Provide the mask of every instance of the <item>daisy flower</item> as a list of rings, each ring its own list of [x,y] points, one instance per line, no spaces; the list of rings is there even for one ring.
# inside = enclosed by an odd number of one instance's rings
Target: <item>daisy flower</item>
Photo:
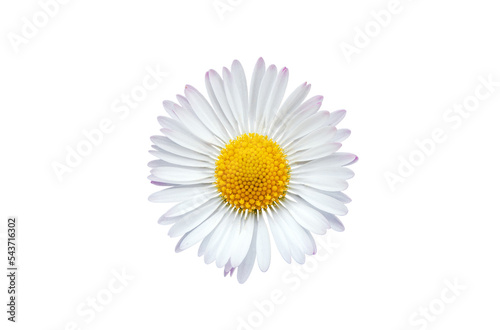
[[[301,264],[305,262],[305,256],[316,254],[316,245],[312,234],[323,235],[329,229],[343,231],[344,227],[338,217],[348,213],[345,204],[351,201],[342,191],[348,187],[347,180],[353,177],[353,171],[346,167],[358,159],[353,153],[338,152],[341,142],[351,134],[349,130],[335,128],[345,115],[345,111],[319,111],[324,97],[314,96],[306,100],[311,86],[305,82],[284,98],[289,75],[287,67],[278,71],[275,65],[266,66],[261,57],[255,65],[249,87],[242,65],[235,59],[230,69],[223,67],[222,76],[212,69],[204,75],[208,99],[192,86],[186,85],[183,97],[177,94],[177,103],[165,100],[163,104],[168,116],[159,116],[162,135],[152,136],[152,153],[157,159],[150,162],[151,174],[149,178],[153,184],[165,187],[149,197],[152,202],[176,203],[159,220],[159,224],[172,225],[169,231],[171,237],[180,237],[175,252],[183,251],[200,242],[198,253],[208,265],[213,262],[227,274],[237,269],[237,279],[242,284],[248,279],[256,260],[261,271],[268,271],[271,258],[271,233],[278,250],[285,261],[290,263],[292,259]]]

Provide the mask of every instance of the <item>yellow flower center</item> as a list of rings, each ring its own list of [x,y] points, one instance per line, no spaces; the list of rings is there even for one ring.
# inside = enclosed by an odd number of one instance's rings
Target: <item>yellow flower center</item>
[[[255,133],[242,134],[227,144],[222,150],[216,162],[215,176],[217,188],[223,198],[234,208],[256,212],[266,208],[285,196],[290,176],[290,168],[283,149],[275,142],[266,136]]]

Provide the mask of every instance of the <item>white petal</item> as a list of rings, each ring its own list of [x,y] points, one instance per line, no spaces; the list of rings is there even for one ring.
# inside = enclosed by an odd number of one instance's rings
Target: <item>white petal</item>
[[[153,175],[150,175],[146,178],[151,181],[151,183],[155,185],[164,187],[173,186],[177,186],[176,184],[168,183],[161,181],[163,180]]]
[[[185,215],[171,227],[168,233],[170,237],[175,237],[183,235],[198,226],[212,215],[222,202],[216,198],[211,200]]]
[[[224,267],[224,277],[226,277],[228,273],[232,272],[231,273],[231,276],[234,269],[230,263],[229,260]]]
[[[169,203],[173,202],[177,202],[193,198],[198,195],[202,195],[213,191],[214,189],[213,184],[197,184],[193,185],[186,185],[171,187],[154,193],[149,197],[149,201],[154,202]]]
[[[217,226],[225,213],[226,212],[222,209],[226,206],[222,206],[222,207],[215,211],[208,219],[203,222],[198,226],[184,235],[179,241],[176,247],[175,251],[180,252],[185,250],[194,245],[211,233],[213,229]]]
[[[260,217],[257,220],[257,227],[258,225],[257,231],[256,246],[257,258],[259,267],[263,272],[267,271],[270,265],[271,255],[270,239],[267,226],[264,218]]]
[[[288,131],[293,130],[299,125],[307,118],[316,113],[320,108],[322,104],[323,96],[318,95],[312,97],[304,102],[297,108],[293,111],[283,116],[281,120],[281,125],[279,129],[275,135],[277,138],[284,134],[286,135]]]
[[[317,95],[310,98],[304,102],[298,107],[295,109],[294,114],[298,115],[303,112],[308,113],[315,113],[321,107],[324,97],[320,95]]]
[[[178,119],[177,115],[174,110],[175,105],[176,104],[170,101],[166,100],[164,101],[163,102],[163,106],[165,110],[170,117],[170,118],[179,120]]]
[[[334,192],[328,192],[329,195],[335,198],[343,203],[349,203],[352,201],[345,193],[338,191]]]
[[[295,175],[311,175],[316,174],[317,176],[321,176],[335,178],[341,180],[347,180],[353,177],[355,173],[351,169],[344,167],[336,167],[318,163],[307,167],[303,166],[294,168]]]
[[[174,104],[174,110],[178,118],[191,133],[194,134],[203,140],[212,144],[217,145],[223,147],[220,142],[220,141],[215,138],[214,132],[201,121],[195,113],[192,108],[183,108],[176,104]]]
[[[292,121],[300,124],[305,119],[313,115],[318,112],[318,111],[321,107],[323,99],[323,96],[318,95],[311,98],[302,104],[295,110],[291,120]]]
[[[243,118],[243,106],[241,98],[239,95],[237,86],[231,73],[228,68],[223,67],[223,75],[224,89],[227,99],[229,105],[234,116],[235,117],[241,132],[245,132],[247,126]]]
[[[288,70],[285,66],[278,74],[276,80],[270,95],[264,111],[264,126],[266,130],[266,135],[269,135],[271,128],[271,124],[279,108],[283,98],[287,86],[289,74]]]
[[[157,146],[163,150],[184,157],[195,159],[201,161],[206,161],[210,162],[216,158],[211,158],[205,154],[200,153],[184,147],[176,143],[170,139],[164,136],[152,136],[151,141]]]
[[[249,110],[249,126],[251,131],[255,131],[256,127],[256,113],[257,103],[259,95],[260,86],[265,73],[265,63],[263,59],[259,58],[254,68],[254,69],[250,86],[250,96],[249,103],[250,101]]]
[[[165,128],[169,130],[172,130],[182,132],[186,134],[189,134],[189,129],[181,122],[173,118],[171,118],[163,116],[158,116],[157,119],[160,125]],[[196,140],[200,140],[197,138],[196,136]]]
[[[227,230],[231,229],[231,220],[233,216],[231,213],[227,212],[224,216],[220,223],[213,231],[211,239],[206,248],[204,256],[204,263],[209,264],[215,260],[220,244],[223,244],[222,240]]]
[[[335,126],[341,122],[344,118],[346,114],[346,111],[344,110],[339,110],[332,112],[330,115],[328,123],[331,126]]]
[[[205,252],[207,247],[211,240],[214,230],[207,235],[205,237],[202,241],[199,247],[198,251],[198,255],[199,257],[203,255],[204,255]],[[217,226],[218,226],[221,224],[219,223]]]
[[[215,148],[205,142],[201,140],[191,133],[187,131],[179,131],[171,130],[163,127],[160,131],[171,140],[177,144],[185,148],[193,150],[200,153],[203,153],[212,158],[218,158],[218,153]]]
[[[273,212],[270,217],[271,212],[268,212],[268,221],[275,243],[281,255],[286,262],[289,263],[291,262],[291,255],[287,240],[284,234],[280,228],[277,224],[275,220],[276,218],[280,218],[279,212]]]
[[[322,190],[331,191],[341,191],[347,189],[348,185],[346,181],[335,176],[329,174],[334,174],[334,171],[325,171],[321,172],[315,172],[295,173],[293,176],[293,180],[290,181],[291,184],[299,184],[306,185],[310,187]]]
[[[283,204],[297,222],[299,224],[306,229],[316,234],[325,234],[327,229],[329,228],[329,224],[322,214],[301,201],[300,197],[294,196],[297,200],[297,203],[287,200]]]
[[[305,186],[297,185],[293,185],[293,193],[300,196],[306,201],[315,207],[326,212],[331,213],[337,215],[343,215],[347,214],[347,207],[343,203],[332,197],[328,195],[322,193],[316,189]],[[306,229],[310,230],[314,233],[317,233],[309,228],[305,227]],[[295,219],[304,227],[303,223],[300,223],[296,217]],[[292,191],[292,185],[288,188]]]
[[[328,191],[315,188],[314,189],[321,193],[331,197],[335,199],[344,204],[350,203],[351,201],[351,199],[346,195],[339,191]]]
[[[248,252],[252,238],[254,230],[255,221],[254,217],[247,217],[249,218],[240,220],[243,222],[241,227],[241,231],[239,235],[233,250],[231,256],[230,260],[233,267],[238,267],[244,259]]]
[[[344,166],[348,166],[353,164],[357,162],[359,158],[356,156],[354,160]]]
[[[231,69],[231,73],[233,80],[234,85],[236,88],[237,94],[240,100],[238,103],[241,103],[242,117],[244,129],[245,132],[249,132],[248,119],[248,93],[247,82],[245,74],[242,66],[239,61],[235,60],[232,64]]]
[[[226,233],[222,239],[217,252],[216,259],[216,266],[220,268],[224,266],[228,261],[230,257],[236,241],[238,237],[237,235],[240,229],[241,223],[239,216],[237,212],[233,212],[234,214],[232,218],[228,229]]]
[[[179,216],[171,217],[167,216],[165,212],[158,220],[158,223],[161,225],[169,225],[174,223],[183,218],[181,217],[183,216]]]
[[[309,92],[311,85],[306,83],[303,83],[294,90],[287,98],[281,106],[272,122],[269,126],[271,127],[270,135],[274,138],[276,133],[283,123],[289,114],[294,112],[305,98]]]
[[[228,102],[226,94],[224,88],[224,83],[222,79],[218,73],[211,69],[208,73],[208,81],[209,85],[213,92],[213,96],[210,96],[216,99],[216,103],[212,98],[212,102],[216,108],[217,103],[218,104],[224,116],[221,116],[223,123],[224,121],[223,117],[226,117],[228,125],[226,123],[226,127],[233,137],[236,135],[238,130],[238,124],[236,119]],[[207,91],[209,88],[207,84]]]
[[[291,257],[297,262],[301,264],[305,262],[305,258],[304,249],[303,245],[298,242],[298,236],[286,223],[281,216],[282,215],[280,212],[280,216],[274,218],[275,222],[282,232],[287,240],[290,251]]]
[[[193,109],[188,100],[183,96],[179,94],[177,94],[176,97],[178,101],[181,106],[182,107],[186,109],[193,110]]]
[[[336,231],[341,232],[345,230],[345,228],[341,221],[340,221],[338,217],[333,214],[322,212],[322,213],[328,221],[332,229]]]
[[[191,105],[193,109],[196,114],[200,119],[208,127],[222,140],[229,140],[229,136],[227,132],[217,116],[209,103],[201,93],[193,87],[187,84],[185,90],[185,95]]]
[[[344,166],[351,163],[352,161],[356,159],[356,155],[350,153],[340,152],[336,152],[336,153],[324,158],[316,160],[315,161],[310,163],[311,164],[323,164],[324,166],[329,168],[334,167],[339,167]],[[306,165],[305,163],[304,166]]]
[[[271,65],[266,71],[264,76],[260,87],[259,92],[256,111],[256,131],[261,132],[263,128],[265,114],[264,113],[270,95],[277,76],[277,69],[275,65]]]
[[[152,167],[150,168],[165,166],[166,166],[170,164],[162,160],[158,159],[148,162],[148,167]],[[153,148],[155,147],[153,146],[152,146]]]
[[[292,155],[296,152],[309,149],[316,148],[328,142],[332,142],[337,130],[335,127],[326,126],[314,131],[303,137],[293,142],[286,148],[288,155]]]
[[[184,167],[184,166],[177,164],[170,163],[160,159],[155,159],[155,160],[148,162],[148,166],[152,169],[159,167],[171,166],[176,167],[180,167],[180,168]],[[166,152],[156,146],[152,145],[153,150],[148,151],[151,153],[156,152]]]
[[[300,244],[306,254],[310,255],[314,253],[315,246],[314,239],[312,239],[312,236],[308,235],[309,231],[303,227],[299,225],[287,209],[283,207],[278,210],[284,222],[290,229],[293,233],[297,240],[297,243]]]
[[[315,255],[317,252],[317,247],[314,239],[312,235],[309,231],[305,230],[306,233],[309,237],[310,242],[312,242],[313,246],[313,253],[311,254]]]
[[[334,141],[337,142],[341,142],[348,138],[350,136],[351,132],[349,129],[339,129],[337,132],[336,136],[334,137]]]
[[[307,163],[294,165],[293,169],[293,173],[300,173],[322,171],[328,171],[332,172],[331,175],[335,175],[337,178],[346,180],[352,178],[354,175],[353,171],[346,167],[342,165],[348,163],[351,159],[355,159],[357,157],[355,155],[344,153],[334,153],[333,155],[329,156],[319,159],[311,161]]]
[[[342,152],[338,152],[328,157],[328,161],[333,165],[340,166],[345,166],[352,163],[357,157],[356,155],[349,153]]]
[[[197,196],[196,197],[179,203],[170,208],[164,215],[165,218],[170,217],[174,217],[183,215],[188,213],[194,210],[200,206],[204,204],[213,199],[220,200],[219,192],[215,188],[213,192],[212,192]]]
[[[287,132],[281,140],[285,147],[291,142],[300,138],[322,127],[326,126],[327,120],[329,117],[329,113],[326,111],[321,111],[311,116],[304,120],[292,130],[288,131]]]
[[[294,153],[292,155],[288,154],[288,159],[290,164],[291,163],[309,161],[321,158],[332,155],[338,150],[339,150],[342,145],[339,143],[329,142],[331,143],[325,143],[319,146]]]
[[[304,264],[305,262],[305,254],[304,252],[298,245],[294,244],[290,244],[290,250],[292,258],[298,263],[300,264]]]
[[[166,181],[167,182],[180,184],[201,183],[210,183],[214,181],[214,173],[212,170],[199,168],[185,167],[164,166],[162,167],[156,167],[151,170],[151,174],[152,174]]]
[[[241,284],[245,282],[248,278],[253,268],[256,256],[256,225],[254,228],[254,232],[252,241],[247,255],[241,264],[238,268],[237,278],[239,283]]]
[[[155,150],[150,152],[152,155],[162,160],[171,164],[175,164],[185,166],[200,168],[207,168],[215,171],[215,162],[211,161],[210,162],[204,161],[200,161],[195,159],[184,157],[165,151],[159,151]],[[167,164],[162,165],[167,167]]]

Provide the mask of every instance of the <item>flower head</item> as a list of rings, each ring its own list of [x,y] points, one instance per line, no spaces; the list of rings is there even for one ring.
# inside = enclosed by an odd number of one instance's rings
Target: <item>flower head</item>
[[[185,96],[177,95],[177,102],[163,101],[168,116],[158,118],[163,135],[152,137],[153,146],[152,154],[159,159],[150,162],[152,183],[166,188],[151,195],[150,201],[176,203],[159,220],[159,224],[173,224],[169,231],[171,237],[181,236],[175,251],[180,252],[200,242],[198,254],[208,263],[214,262],[228,274],[236,269],[239,283],[247,281],[256,260],[260,269],[265,272],[269,267],[271,255],[269,228],[282,258],[289,263],[292,259],[299,263],[305,263],[305,255],[313,255],[317,250],[312,234],[324,234],[330,228],[341,232],[344,228],[337,216],[347,214],[346,203],[351,201],[342,191],[348,187],[346,180],[355,175],[347,166],[358,160],[354,154],[338,152],[342,141],[350,135],[350,130],[335,128],[345,115],[345,111],[319,111],[323,98],[317,95],[306,100],[311,85],[303,83],[284,99],[289,74],[287,67],[278,71],[274,64],[267,67],[261,57],[255,66],[249,87],[243,69],[238,61],[233,62],[231,70],[224,68],[221,76],[213,70],[206,72],[205,81],[209,101],[193,87],[186,85]]]

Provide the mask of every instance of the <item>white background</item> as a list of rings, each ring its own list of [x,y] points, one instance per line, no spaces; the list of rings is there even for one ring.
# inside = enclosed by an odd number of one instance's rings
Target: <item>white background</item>
[[[233,0],[231,10],[220,16],[211,1],[68,1],[40,30],[16,51],[8,37],[21,34],[25,16],[30,22],[41,9],[38,1],[1,2],[0,15],[2,34],[0,70],[1,219],[15,214],[19,219],[19,312],[17,325],[6,321],[6,276],[0,280],[2,329],[71,329],[74,321],[80,329],[237,329],[239,320],[253,319],[260,329],[421,329],[475,329],[499,328],[500,291],[498,186],[500,182],[498,158],[500,90],[499,86],[456,128],[442,118],[448,109],[474,94],[481,75],[500,82],[499,12],[493,1],[400,1],[400,11],[348,62],[340,47],[342,42],[353,44],[356,32],[374,20],[370,13],[388,8],[389,1],[297,1]],[[274,247],[271,267],[266,274],[255,268],[247,283],[240,285],[235,278],[224,278],[221,270],[197,257],[197,247],[177,255],[173,250],[177,240],[167,237],[168,228],[157,224],[158,217],[167,210],[167,205],[149,203],[147,197],[157,189],[147,181],[150,137],[160,131],[155,117],[164,114],[161,101],[174,98],[188,83],[204,91],[204,74],[209,68],[219,70],[239,58],[248,73],[260,55],[269,64],[290,68],[289,91],[304,81],[312,84],[312,94],[325,95],[323,110],[347,109],[347,118],[339,125],[353,130],[343,149],[359,156],[347,194],[353,199],[348,216],[342,217],[347,231],[326,234],[338,247],[332,250],[319,247],[323,262],[310,257],[304,279],[290,273],[298,268],[283,261]],[[86,138],[82,131],[96,129],[103,118],[111,119],[114,129],[60,182],[52,167],[53,161],[64,164],[67,151]],[[407,159],[416,148],[415,140],[428,139],[436,128],[444,130],[447,137],[393,192],[383,175],[388,171],[396,174],[401,157]],[[141,83],[150,66],[170,73],[125,119],[112,110],[112,103]],[[108,285],[122,268],[132,278],[91,321],[76,310],[90,297],[105,296]],[[283,293],[279,303],[263,317],[253,303],[269,300],[273,292]],[[428,322],[417,313],[431,304],[438,313]],[[446,289],[447,280],[464,286],[456,297]],[[5,243],[6,220],[1,224],[3,266],[6,260]],[[447,303],[440,300],[443,289],[448,295]]]

